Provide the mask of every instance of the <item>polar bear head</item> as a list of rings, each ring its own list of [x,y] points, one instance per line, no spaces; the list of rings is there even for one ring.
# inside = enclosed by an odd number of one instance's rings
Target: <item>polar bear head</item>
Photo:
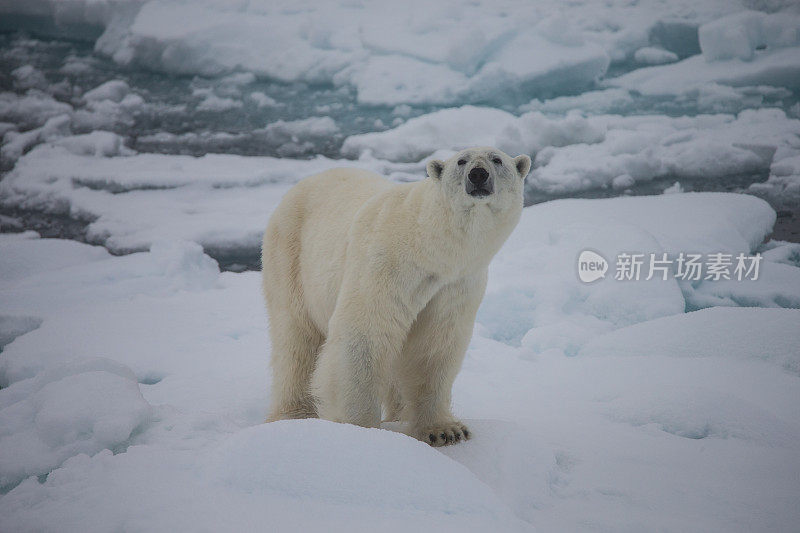
[[[525,154],[513,158],[498,149],[490,147],[476,147],[462,150],[446,161],[432,160],[427,163],[427,172],[434,182],[438,182],[449,198],[464,208],[487,203],[492,208],[502,208],[507,205],[521,205],[525,179],[530,169],[531,159]]]

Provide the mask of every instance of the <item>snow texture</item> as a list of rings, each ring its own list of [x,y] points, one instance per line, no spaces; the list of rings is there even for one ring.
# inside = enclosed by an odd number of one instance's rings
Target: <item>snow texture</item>
[[[0,414],[5,432],[0,439],[0,464],[7,493],[0,500],[4,529],[117,529],[132,524],[147,530],[206,527],[233,529],[252,526],[357,528],[366,520],[379,520],[391,531],[432,524],[439,528],[524,530],[532,524],[541,529],[637,529],[657,521],[667,530],[790,530],[798,518],[796,507],[800,430],[796,418],[800,312],[793,309],[713,308],[685,314],[683,289],[675,280],[580,284],[574,271],[577,253],[588,246],[609,257],[620,250],[754,251],[770,230],[775,214],[762,200],[742,195],[686,193],[651,197],[556,201],[526,209],[518,228],[491,266],[489,285],[463,369],[455,384],[455,409],[472,427],[475,439],[440,452],[394,431],[364,429],[314,420],[260,425],[268,401],[267,323],[255,273],[222,273],[196,244],[161,241],[145,252],[115,258],[99,247],[27,235],[2,235],[1,315],[32,321],[0,354]],[[798,273],[796,246],[777,243],[765,250],[769,264]],[[749,290],[766,294],[785,281],[780,271],[766,268]],[[283,185],[267,185],[277,197]]]
[[[158,0],[34,0],[0,3],[0,30],[29,32],[4,41],[0,117],[0,531],[364,530],[409,531],[797,531],[800,494],[800,244],[769,239],[775,222],[797,213],[800,196],[800,9],[790,0],[474,1],[427,2]],[[270,394],[268,324],[256,272],[220,271],[258,257],[263,229],[284,192],[305,176],[340,165],[373,170],[398,183],[424,179],[426,161],[477,144],[535,158],[526,191],[529,202],[516,229],[490,266],[488,287],[453,395],[454,410],[472,429],[471,441],[437,450],[404,435],[401,423],[368,429],[316,420],[263,423]],[[614,260],[621,253],[762,254],[758,280],[614,280]],[[576,258],[588,249],[611,263],[604,279],[581,283]],[[39,218],[79,224],[82,243],[28,230]],[[88,43],[57,56],[39,52],[60,46],[37,37]]]

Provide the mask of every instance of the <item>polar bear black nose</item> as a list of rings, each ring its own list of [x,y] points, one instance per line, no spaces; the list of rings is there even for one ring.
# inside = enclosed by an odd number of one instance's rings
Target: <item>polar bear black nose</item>
[[[475,185],[479,186],[485,183],[488,179],[489,175],[487,170],[481,167],[476,167],[471,169],[468,175],[469,180]]]

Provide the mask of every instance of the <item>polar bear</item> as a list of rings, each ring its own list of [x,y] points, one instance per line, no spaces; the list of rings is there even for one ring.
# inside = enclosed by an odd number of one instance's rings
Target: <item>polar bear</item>
[[[471,437],[469,431],[451,412],[451,388],[471,337],[476,313],[486,286],[488,265],[518,222],[523,206],[524,181],[532,162],[526,154],[513,158],[495,148],[480,147],[463,150],[446,161],[428,161],[426,180],[397,185],[378,175],[360,169],[338,168],[305,178],[289,190],[271,217],[264,235],[262,253],[263,289],[270,321],[273,378],[270,420],[315,417],[376,428],[382,421],[382,404],[386,420],[404,421],[410,435],[438,447]]]

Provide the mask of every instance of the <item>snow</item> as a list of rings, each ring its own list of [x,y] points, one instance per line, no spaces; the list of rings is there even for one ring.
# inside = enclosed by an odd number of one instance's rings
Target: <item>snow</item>
[[[668,48],[686,28],[696,31],[697,26],[741,9],[741,2],[664,2],[650,0],[641,5],[544,2],[535,6],[520,0],[507,0],[501,3],[453,1],[434,4],[417,1],[401,9],[386,0],[364,4],[300,2],[289,9],[265,1],[234,4],[218,0],[195,3],[178,1],[41,1],[3,6],[2,13],[39,34],[74,35],[84,28],[83,38],[93,39],[102,31],[95,48],[122,65],[137,65],[173,73],[221,76],[243,71],[271,79],[317,83],[329,82],[354,87],[361,103],[378,104],[475,102],[492,100],[535,87],[544,90],[567,87],[588,87],[604,74],[611,60],[621,61],[660,38]],[[387,17],[395,22],[387,26]]]
[[[143,528],[241,523],[239,516],[256,501],[267,523],[352,524],[354,505],[360,516],[382,515],[391,528],[418,521],[479,529],[499,519],[507,528],[520,527],[510,513],[544,528],[633,527],[656,519],[668,529],[748,528],[771,523],[780,530],[795,520],[796,471],[799,429],[791,414],[798,398],[797,379],[781,372],[797,373],[798,310],[714,308],[684,315],[684,299],[676,282],[617,282],[609,278],[596,285],[580,285],[572,269],[579,250],[590,245],[609,258],[617,250],[754,250],[770,228],[775,214],[759,199],[738,195],[688,193],[653,197],[556,201],[525,210],[520,225],[491,267],[489,286],[465,366],[456,383],[456,410],[469,421],[476,436],[472,441],[441,453],[402,435],[314,421],[258,426],[267,402],[266,325],[256,273],[222,274],[196,245],[162,242],[143,253],[114,258],[101,249],[68,241],[2,236],[4,266],[3,315],[34,317],[37,323],[3,349],[1,370],[6,388],[0,391],[1,415],[20,440],[4,444],[15,450],[4,474],[12,490],[0,500],[6,525],[35,529],[57,521],[66,530],[84,529],[90,524],[113,528],[133,520]],[[793,247],[771,247],[772,264],[798,271],[790,262]],[[691,501],[708,489],[718,494],[707,514]],[[419,483],[418,471],[460,487],[458,491],[442,491],[438,483]],[[196,510],[213,504],[220,509],[213,517]],[[786,283],[765,267],[762,279]],[[96,400],[113,388],[114,403]],[[26,503],[47,500],[34,514]],[[51,393],[71,402],[48,403]],[[43,484],[25,475],[48,474]],[[86,428],[77,441],[72,429]],[[191,486],[192,499],[180,496]]]
[[[469,146],[492,145],[500,133],[516,120],[514,116],[502,110],[484,107],[464,106],[463,107],[446,109],[410,119],[402,125],[385,132],[354,135],[347,138],[342,147],[342,153],[347,156],[357,156],[367,151],[375,157],[399,161],[416,161],[430,154],[437,148],[446,148],[454,151]]]
[[[0,116],[2,120],[12,121],[24,129],[42,125],[49,119],[69,112],[73,109],[67,104],[54,100],[51,96],[32,89],[22,96],[12,93],[0,93]]]
[[[82,97],[87,101],[99,101],[110,100],[118,103],[122,101],[125,96],[130,92],[130,88],[126,82],[122,80],[111,80],[86,92]]]
[[[287,156],[297,155],[312,149],[316,145],[338,135],[339,129],[334,120],[327,117],[310,117],[306,119],[291,121],[278,120],[267,125],[264,129],[265,138],[268,142],[280,145],[279,154]]]
[[[702,25],[697,32],[703,56],[710,61],[735,58],[746,60],[752,60],[759,49],[772,49],[797,46],[800,42],[800,17],[784,13],[767,14],[754,11],[743,11]]]
[[[278,527],[354,527],[373,517],[392,531],[419,524],[438,528],[522,530],[529,525],[556,530],[623,529],[658,523],[668,530],[789,530],[795,522],[800,430],[793,415],[800,392],[797,382],[798,310],[714,308],[686,314],[682,287],[674,281],[580,283],[574,273],[577,252],[589,246],[609,258],[618,250],[755,250],[771,227],[775,213],[761,200],[743,195],[688,193],[648,197],[555,201],[526,209],[518,228],[491,266],[489,286],[465,363],[454,389],[455,409],[473,429],[472,441],[439,451],[393,431],[364,429],[314,420],[261,425],[268,400],[268,327],[255,273],[222,273],[196,244],[161,240],[146,251],[117,258],[94,246],[33,236],[2,235],[0,315],[34,320],[0,354],[0,415],[12,432],[0,442],[8,492],[0,500],[4,528],[80,530],[133,527],[151,530],[201,527],[238,528],[257,523]],[[790,244],[770,247],[770,264],[798,271]],[[785,283],[779,272],[764,268],[761,279]],[[142,157],[97,158],[80,155],[82,161],[132,160]],[[279,197],[284,185],[270,184],[272,194]]]
[[[634,54],[634,59],[639,63],[654,65],[674,62],[678,60],[677,54],[663,49],[652,47],[644,47],[637,50]]]
[[[580,350],[578,356],[705,357],[763,360],[796,374],[800,368],[800,354],[796,349],[800,338],[796,327],[800,324],[800,310],[716,307],[690,313],[674,315],[620,329],[593,339]],[[680,337],[674,334],[680,330]]]
[[[14,84],[16,88],[24,90],[31,89],[45,89],[48,85],[43,73],[32,65],[24,65],[13,70],[11,74],[14,79]]]
[[[436,149],[457,150],[473,144],[496,146],[510,153],[536,153],[534,167],[528,184],[536,189],[552,193],[565,193],[613,185],[615,179],[628,175],[637,183],[665,177],[713,180],[734,174],[757,173],[769,168],[775,156],[784,158],[800,152],[800,120],[791,118],[779,109],[744,110],[736,115],[720,114],[673,118],[660,115],[623,116],[615,115],[584,116],[578,111],[572,111],[563,116],[547,116],[538,111],[530,111],[518,117],[499,109],[464,106],[434,112],[410,119],[394,129],[351,136],[346,139],[341,152],[349,156],[370,155],[395,161],[415,161],[431,154]],[[556,101],[527,105],[549,111],[571,107],[577,101],[573,98],[561,104]],[[597,95],[604,100],[617,99],[620,93]]]
[[[786,151],[783,158],[774,158],[770,168],[770,174],[768,180],[763,183],[754,183],[749,186],[749,190],[754,193],[770,199],[779,205],[793,205],[800,201],[800,154],[794,155],[790,151]]]
[[[251,99],[256,102],[259,107],[263,107],[274,106],[278,103],[272,98],[264,93],[260,91],[253,91],[247,96]]]
[[[769,239],[774,224],[792,225],[800,198],[800,10],[789,0],[491,1],[361,2],[178,0],[38,0],[0,3],[0,30],[29,32],[2,38],[0,108],[0,228],[0,242],[0,531],[350,530],[543,531],[795,531],[800,520],[800,422],[800,244]],[[453,394],[454,412],[471,427],[472,440],[438,450],[405,436],[402,423],[367,429],[315,420],[263,424],[270,394],[268,324],[259,285],[257,269],[263,228],[281,197],[300,178],[345,165],[375,171],[398,183],[423,179],[426,161],[473,145],[490,145],[535,159],[526,187],[528,204],[517,228],[491,264],[488,286]],[[622,252],[675,256],[682,253],[761,255],[758,280],[615,279],[615,260]],[[589,283],[579,281],[577,259],[586,251],[609,262],[604,276]],[[43,237],[60,234],[87,242]]]
[[[38,388],[27,387],[25,398],[10,405],[4,405],[0,417],[3,428],[0,441],[0,487],[8,488],[33,475],[45,474],[57,467],[65,460],[81,453],[94,454],[105,449],[114,449],[128,440],[132,432],[145,421],[151,408],[141,395],[138,384],[132,375],[121,377],[105,371],[88,371],[65,376],[55,381],[38,380]],[[14,386],[9,388],[8,395],[14,395]]]
[[[95,139],[76,139],[72,137],[61,141],[65,146],[42,145],[27,154],[0,184],[0,198],[3,205],[40,209],[48,212],[66,214],[89,221],[88,238],[118,252],[148,249],[153,242],[162,239],[180,239],[198,242],[207,247],[227,249],[248,248],[257,252],[270,211],[291,184],[308,175],[336,166],[354,166],[403,175],[413,172],[417,179],[424,176],[424,164],[405,165],[374,161],[345,164],[322,157],[306,160],[212,154],[201,157],[159,155],[147,153],[132,155],[121,146],[120,157],[94,157]],[[280,124],[272,131],[274,135],[290,135],[293,131],[322,130],[335,126],[328,120]],[[110,144],[102,143],[101,150],[111,148]]]

